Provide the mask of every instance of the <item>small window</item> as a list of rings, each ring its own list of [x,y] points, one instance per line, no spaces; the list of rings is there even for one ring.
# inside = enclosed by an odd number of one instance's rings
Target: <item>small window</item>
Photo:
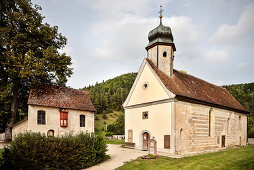
[[[182,132],[183,134],[183,129],[181,127],[180,132],[180,138],[181,140],[183,136]]]
[[[60,126],[63,127],[67,127],[68,125],[68,111],[63,109],[63,110],[60,111]]]
[[[239,131],[242,131],[242,127],[241,116],[239,116]]]
[[[163,52],[163,57],[167,57],[167,52],[165,52],[167,51]]]
[[[143,85],[143,89],[147,89],[148,87],[148,83],[146,81]]]
[[[85,127],[85,115],[80,115],[80,127]]]
[[[142,113],[142,118],[144,119],[148,119],[148,111],[146,111]]]
[[[49,130],[47,133],[48,138],[49,137],[53,137],[54,135],[54,130]]]
[[[45,125],[45,111],[39,110],[37,113],[37,124],[41,125]]]
[[[227,134],[229,134],[230,128],[230,118],[228,118],[227,121]]]

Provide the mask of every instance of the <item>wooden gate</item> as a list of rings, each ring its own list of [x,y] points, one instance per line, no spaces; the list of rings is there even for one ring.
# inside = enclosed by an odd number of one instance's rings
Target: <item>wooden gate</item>
[[[164,135],[164,148],[166,149],[170,149],[170,135]]]
[[[225,135],[222,135],[222,143],[221,147],[224,148],[225,146]]]

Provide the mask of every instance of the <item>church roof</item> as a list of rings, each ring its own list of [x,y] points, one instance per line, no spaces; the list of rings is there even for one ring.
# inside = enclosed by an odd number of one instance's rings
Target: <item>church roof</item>
[[[204,104],[221,108],[237,111],[243,113],[250,113],[245,109],[244,109],[238,101],[229,93],[227,89],[220,87],[190,75],[185,73],[180,72],[176,70],[173,71],[173,75],[174,76],[170,77],[158,69],[152,62],[152,61],[146,58],[146,59],[155,72],[161,80],[168,90],[175,94],[177,99],[192,102]]]
[[[30,105],[34,105],[45,106],[63,108],[79,110],[88,111],[92,111],[92,112],[96,111],[95,107],[93,105],[87,92],[83,90],[74,89],[66,87],[61,86],[49,85],[41,85],[30,90],[30,96],[29,94],[28,104]]]

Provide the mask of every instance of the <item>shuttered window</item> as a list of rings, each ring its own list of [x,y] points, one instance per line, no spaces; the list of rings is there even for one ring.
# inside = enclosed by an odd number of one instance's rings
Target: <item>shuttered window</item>
[[[60,111],[60,126],[63,127],[67,127],[68,125],[68,112],[66,111]]]
[[[128,142],[132,143],[133,141],[133,130],[128,130]]]
[[[164,135],[164,148],[166,149],[170,149],[170,135]]]

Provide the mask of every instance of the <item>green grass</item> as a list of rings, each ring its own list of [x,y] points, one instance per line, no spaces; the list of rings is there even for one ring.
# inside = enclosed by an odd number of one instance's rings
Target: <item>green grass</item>
[[[125,142],[125,140],[124,139],[120,140],[116,139],[106,139],[106,143],[109,144],[124,144]]]
[[[199,155],[182,158],[176,159],[177,158],[172,158],[161,156],[159,156],[155,159],[145,160],[139,158],[133,161],[129,162],[122,166],[118,168],[118,170],[141,169],[149,170],[150,169],[156,170],[173,169],[231,169],[239,169],[243,170],[248,169],[254,169],[254,145],[250,146],[230,149],[218,152],[210,153]]]
[[[4,150],[5,149],[0,149],[0,160],[2,158],[2,154]]]
[[[104,123],[106,120],[107,125],[111,124],[116,121],[116,120],[119,116],[124,114],[123,112],[119,111],[113,111],[115,112],[106,114],[108,118],[107,119],[103,119],[103,114],[95,114],[95,116],[99,118],[99,120],[95,120],[95,128],[96,128],[101,131],[103,127],[104,131],[106,129],[106,125]]]

